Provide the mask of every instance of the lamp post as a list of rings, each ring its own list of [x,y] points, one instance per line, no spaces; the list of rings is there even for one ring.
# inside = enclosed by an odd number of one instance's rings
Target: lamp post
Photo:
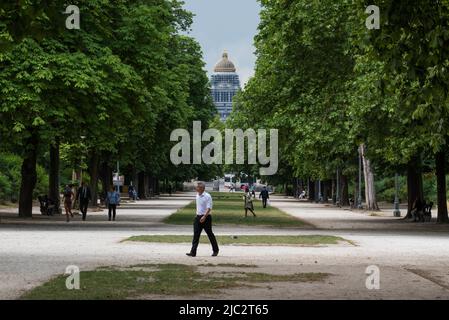
[[[117,192],[120,193],[120,172],[119,161],[117,161]]]
[[[394,212],[393,212],[395,217],[401,217],[401,214],[399,200],[399,177],[397,173],[395,175],[395,193],[394,208]]]
[[[358,186],[359,184],[358,191],[357,208],[359,209],[363,209],[362,202],[362,191],[361,193],[362,187],[362,158],[361,147],[359,147],[359,169]]]
[[[309,202],[310,200],[310,179],[308,176],[307,181],[307,195]]]
[[[322,194],[321,185],[321,181],[319,178],[318,183],[318,203],[322,203]]]
[[[82,165],[80,169],[80,174],[79,185],[81,188],[81,186],[83,182],[83,170]],[[82,135],[81,137],[80,135],[82,146],[83,149],[84,147],[84,142],[86,138],[86,136]],[[84,157],[84,153],[83,151],[81,158],[81,164],[82,164]]]

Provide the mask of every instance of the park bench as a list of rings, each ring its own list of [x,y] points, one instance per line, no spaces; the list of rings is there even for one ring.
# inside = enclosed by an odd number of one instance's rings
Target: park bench
[[[423,209],[420,211],[416,212],[413,217],[415,219],[412,221],[417,222],[430,222],[432,218],[432,214],[433,202],[430,202],[428,205],[424,200]]]

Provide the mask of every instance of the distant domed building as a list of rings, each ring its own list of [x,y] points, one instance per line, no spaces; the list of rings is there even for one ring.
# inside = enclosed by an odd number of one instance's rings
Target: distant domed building
[[[236,71],[235,65],[230,61],[226,52],[223,52],[222,60],[217,63],[214,69],[214,73],[211,77],[212,96],[215,105],[220,115],[221,120],[224,122],[231,112],[232,110],[232,101],[237,92],[241,89],[239,77]]]

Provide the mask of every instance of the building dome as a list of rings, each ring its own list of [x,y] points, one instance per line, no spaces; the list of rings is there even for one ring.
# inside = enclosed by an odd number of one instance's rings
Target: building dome
[[[227,52],[224,52],[222,56],[222,60],[220,61],[215,65],[214,72],[236,72],[236,69],[234,64],[228,59],[228,55]]]

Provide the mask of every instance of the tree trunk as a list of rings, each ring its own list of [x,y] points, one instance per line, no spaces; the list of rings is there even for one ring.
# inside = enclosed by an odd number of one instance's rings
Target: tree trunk
[[[132,171],[132,183],[137,194],[139,195],[139,179],[137,170],[135,166],[133,166]]]
[[[366,156],[366,147],[364,143],[360,147],[360,151],[362,156],[363,168],[364,177],[365,185],[365,193],[366,209],[372,211],[379,211],[379,207],[377,201],[374,180],[374,175],[371,164],[370,160]]]
[[[308,184],[308,199],[310,202],[314,202],[316,198],[315,197],[315,181],[313,181],[309,179]]]
[[[138,194],[140,199],[146,199],[145,186],[146,185],[145,180],[145,176],[144,172],[139,172],[138,177]]]
[[[149,193],[148,193],[150,198],[153,198],[154,196],[154,181],[152,176],[150,175],[148,175],[148,183]]]
[[[420,166],[420,160],[418,156],[409,162],[407,168],[407,183],[408,205],[408,209],[407,214],[405,218],[412,218],[411,210],[413,206],[415,200],[418,199],[422,202],[424,201],[423,189],[423,185],[422,174]]]
[[[38,140],[37,136],[33,133],[29,139],[26,145],[29,149],[24,158],[21,169],[21,183],[19,199],[19,217],[28,218],[32,218],[33,192],[37,182],[37,174],[36,170],[37,160],[37,154]]]
[[[89,167],[90,183],[91,197],[92,197],[91,201],[91,205],[95,207],[99,206],[98,205],[98,188],[99,170],[99,166],[100,158],[97,152],[93,151],[92,152],[89,161]]]
[[[347,176],[342,174],[341,177],[341,186],[340,191],[341,189],[341,194],[340,205],[343,206],[348,206],[350,205],[349,200],[349,191],[348,180]]]
[[[329,181],[327,180],[326,179],[323,183],[323,202],[326,203],[328,202],[329,194]]]
[[[293,181],[293,186],[294,184],[293,190],[293,194],[294,198],[298,198],[300,192],[299,191],[300,187],[299,186],[299,180],[298,178],[294,178]]]
[[[355,179],[354,190],[354,194],[353,198],[354,202],[354,208],[358,208],[359,188],[359,175],[357,174]]]
[[[336,179],[332,179],[331,184],[331,192],[332,202],[335,206],[336,204]]]
[[[54,203],[55,207],[55,211],[54,213],[58,214],[62,213],[60,205],[60,183],[59,179],[60,171],[60,149],[59,140],[57,139],[54,144],[50,146],[50,157],[49,180],[49,185],[48,196]]]
[[[149,174],[144,173],[144,198],[147,199],[151,198],[151,194],[150,179],[148,175]]]
[[[441,223],[445,223],[449,222],[449,219],[447,205],[446,180],[446,155],[445,151],[440,151],[442,152],[437,153],[435,157],[436,168],[437,184],[437,195],[438,209],[437,222]]]
[[[156,178],[154,178],[155,188],[154,187],[155,193],[155,195],[159,196],[160,195],[160,191],[159,180],[156,176]]]
[[[106,196],[108,191],[109,191],[113,184],[112,181],[112,170],[109,166],[107,161],[104,161],[101,165],[100,174],[100,178],[102,183],[103,193],[103,198],[104,200]]]

